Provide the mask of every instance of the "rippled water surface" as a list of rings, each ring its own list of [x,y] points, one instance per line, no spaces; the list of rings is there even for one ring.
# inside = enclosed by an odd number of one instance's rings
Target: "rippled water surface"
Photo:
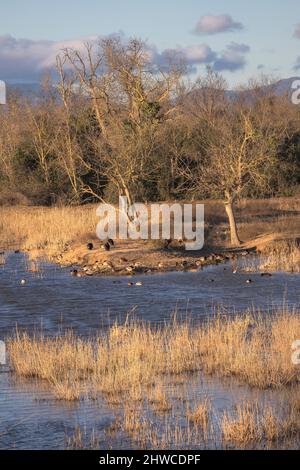
[[[263,310],[285,303],[292,307],[298,307],[300,300],[299,275],[276,273],[269,277],[263,277],[258,273],[232,272],[232,264],[212,266],[198,272],[180,272],[130,277],[95,277],[75,278],[69,275],[69,270],[50,265],[44,265],[39,273],[28,273],[26,256],[21,254],[10,254],[5,265],[0,268],[0,339],[4,339],[14,331],[15,325],[30,332],[43,329],[44,333],[51,336],[70,328],[80,335],[94,334],[97,330],[110,324],[117,318],[122,321],[130,310],[151,323],[169,320],[176,307],[178,315],[200,318],[212,315],[219,304],[229,314],[255,305]],[[19,381],[4,367],[0,367],[0,448],[43,449],[63,448],[66,435],[79,424],[89,431],[95,426],[101,435],[113,419],[112,413],[103,402],[85,401],[69,405],[63,402],[54,400],[47,389],[31,380]],[[235,385],[225,387],[218,381],[202,378],[201,387],[196,383],[194,388],[216,400],[217,407],[223,408],[230,405],[233,386],[238,388],[234,393],[255,393]],[[142,281],[142,287],[128,286],[129,281]],[[26,279],[26,285],[21,285],[21,279]],[[247,279],[251,279],[252,283],[246,284]]]

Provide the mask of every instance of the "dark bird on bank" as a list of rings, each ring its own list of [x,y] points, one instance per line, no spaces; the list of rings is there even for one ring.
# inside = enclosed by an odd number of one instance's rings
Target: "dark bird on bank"
[[[167,249],[169,248],[172,241],[172,239],[165,239],[164,242],[164,248]]]
[[[107,242],[112,246],[114,246],[114,240],[110,238],[109,238]]]
[[[93,250],[94,246],[93,247],[93,243],[88,243],[87,246],[88,251],[89,250]]]
[[[271,273],[263,272],[265,273],[261,273],[261,277],[270,277],[273,275]]]
[[[110,251],[111,245],[107,242],[106,242],[103,247],[104,247],[105,251]]]

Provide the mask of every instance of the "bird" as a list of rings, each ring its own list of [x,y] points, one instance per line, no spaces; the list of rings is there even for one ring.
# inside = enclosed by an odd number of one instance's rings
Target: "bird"
[[[88,251],[89,250],[93,250],[94,246],[93,247],[93,243],[88,243],[87,246]]]
[[[110,248],[111,246],[107,241],[103,246],[105,250],[106,251],[110,251]]]
[[[168,249],[170,244],[171,244],[172,240],[173,239],[165,239],[164,242],[164,248],[167,249]]]
[[[133,286],[133,282],[128,282],[128,286]]]
[[[78,274],[78,270],[76,269],[72,269],[74,270],[70,271],[70,274],[73,276],[77,276]]]
[[[232,273],[235,274],[238,272],[236,268],[234,269],[233,269]]]
[[[136,284],[134,285],[138,286],[142,286],[143,285],[142,282],[136,282]]]
[[[265,272],[263,273],[261,273],[261,277],[270,277],[273,275],[271,273]]]
[[[21,285],[25,285],[26,284],[26,280],[24,279],[21,280]]]
[[[250,279],[248,279],[247,278],[246,283],[249,283],[247,284],[254,282]]]
[[[112,246],[114,246],[114,240],[110,238],[106,241]]]

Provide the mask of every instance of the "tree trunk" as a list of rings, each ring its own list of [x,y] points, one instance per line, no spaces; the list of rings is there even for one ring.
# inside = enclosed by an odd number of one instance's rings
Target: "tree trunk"
[[[227,200],[225,203],[225,209],[229,220],[230,230],[231,241],[231,245],[236,246],[240,245],[242,243],[241,242],[238,236],[237,227],[233,210],[233,205],[231,200]]]

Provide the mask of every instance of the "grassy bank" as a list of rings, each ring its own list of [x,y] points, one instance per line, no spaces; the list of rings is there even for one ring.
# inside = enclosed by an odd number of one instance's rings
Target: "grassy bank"
[[[77,207],[0,207],[0,250],[19,249],[28,251],[31,258],[45,257],[64,265],[77,265],[86,266],[89,274],[125,273],[136,269],[145,272],[152,270],[194,269],[213,260],[196,260],[197,253],[187,252],[178,244],[172,244],[167,251],[162,242],[117,240],[115,247],[108,253],[103,250],[101,242],[97,238],[95,232],[97,223],[96,204]],[[294,240],[300,233],[299,198],[279,198],[266,200],[244,200],[239,203],[236,210],[239,230],[245,247],[265,249],[276,239],[290,237]],[[229,231],[224,207],[221,201],[205,201],[205,247],[197,256],[208,256],[212,253],[223,254],[229,249]],[[270,269],[281,267],[288,270],[291,261],[284,263],[275,260],[286,258],[287,252],[285,247],[278,245],[278,249],[269,252],[268,256],[273,256],[273,260],[270,259]],[[95,245],[93,252],[87,249],[87,242],[91,242]],[[296,246],[296,252],[292,254],[294,261],[299,255],[299,250]],[[189,267],[183,265],[188,260]],[[294,268],[297,272],[299,267]]]

